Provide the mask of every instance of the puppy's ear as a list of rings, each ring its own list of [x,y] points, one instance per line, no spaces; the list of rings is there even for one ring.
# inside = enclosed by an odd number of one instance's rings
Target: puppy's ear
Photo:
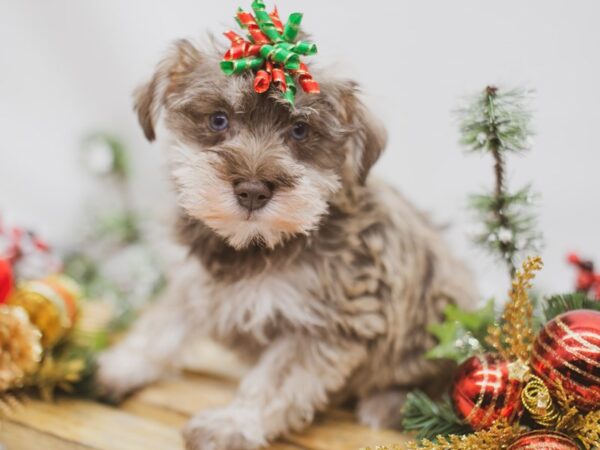
[[[147,139],[152,142],[156,137],[155,126],[164,103],[166,95],[180,84],[196,69],[202,58],[198,49],[187,40],[178,40],[172,47],[164,59],[158,64],[150,81],[137,88],[134,93],[134,109],[137,113],[139,122]]]
[[[344,81],[340,90],[340,99],[343,111],[342,113],[349,130],[351,143],[352,147],[350,156],[353,169],[359,183],[364,185],[371,168],[375,163],[386,146],[387,140],[387,133],[384,127],[372,114],[358,97],[359,91],[357,83],[350,81]]]

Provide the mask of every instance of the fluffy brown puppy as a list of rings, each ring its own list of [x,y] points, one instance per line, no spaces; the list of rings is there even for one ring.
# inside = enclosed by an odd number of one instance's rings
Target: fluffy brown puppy
[[[385,133],[358,99],[355,83],[316,73],[322,94],[297,93],[295,109],[281,99],[277,92],[258,94],[252,89],[252,75],[225,76],[219,67],[220,52],[214,49],[202,51],[187,41],[179,41],[157,68],[153,78],[136,93],[136,111],[147,138],[163,140],[178,201],[177,237],[188,250],[188,256],[177,269],[163,298],[137,322],[127,339],[100,358],[98,381],[107,396],[116,399],[177,367],[177,353],[194,334],[209,335],[254,363],[231,405],[197,414],[183,430],[187,449],[254,449],[287,432],[304,428],[334,399],[358,398],[358,418],[374,426],[391,425],[397,420],[405,389],[433,382],[441,367],[422,357],[431,342],[425,326],[438,320],[449,301],[466,306],[474,300],[474,290],[465,268],[451,256],[437,229],[392,187],[366,178],[386,144]]]

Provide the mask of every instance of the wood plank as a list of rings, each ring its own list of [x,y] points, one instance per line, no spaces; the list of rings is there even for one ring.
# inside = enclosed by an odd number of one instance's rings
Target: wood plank
[[[156,420],[180,429],[188,419],[192,415],[200,410],[225,405],[232,399],[236,384],[229,381],[216,379],[212,377],[191,376],[182,379],[164,381],[158,385],[151,386],[135,394],[119,407],[124,410],[152,420]],[[300,450],[305,448],[283,442],[277,442],[268,447],[268,450]],[[197,408],[197,398],[203,398],[203,408]],[[165,391],[169,394],[170,402],[166,402]],[[190,397],[191,392],[195,393]]]
[[[335,411],[331,411],[316,420],[305,432],[289,435],[286,440],[296,445],[313,450],[356,450],[365,447],[374,447],[381,445],[403,444],[409,440],[407,436],[393,430],[376,430],[358,423],[352,419],[343,419],[336,416]]]
[[[0,440],[7,444],[9,450],[60,450],[114,450],[118,442],[118,450],[174,450],[183,449],[179,430],[191,415],[201,410],[224,405],[231,401],[236,387],[235,382],[204,375],[188,374],[179,379],[167,380],[142,390],[123,403],[119,409],[100,404],[71,399],[61,399],[54,403],[31,400],[20,410],[15,411],[0,430]],[[269,450],[349,450],[370,446],[406,443],[407,436],[392,430],[374,430],[356,423],[351,411],[333,409],[319,417],[306,431],[290,435],[271,446]]]
[[[130,399],[119,405],[119,409],[121,410],[140,417],[157,422],[172,428],[181,429],[190,417],[186,415],[175,411],[162,408]]]
[[[237,383],[207,375],[189,374],[184,374],[181,378],[165,380],[150,386],[136,393],[131,397],[131,401],[139,401],[190,416],[200,410],[222,406],[228,404],[233,398]]]
[[[0,448],[3,450],[38,450],[42,449],[47,450],[99,450],[87,445],[65,440],[59,437],[16,423],[4,421],[0,425]]]
[[[189,418],[189,416],[166,410],[159,407],[146,404],[136,401],[128,401],[119,407],[126,411],[148,419],[157,421],[176,428],[176,429],[180,430]],[[267,450],[302,450],[303,448],[298,446],[281,442],[279,442],[269,446]]]
[[[205,409],[226,405],[232,399],[235,389],[235,383],[206,376],[187,374],[180,379],[163,382],[148,387],[135,395],[130,401],[134,404],[147,404],[159,409],[167,409],[188,416]],[[407,436],[392,430],[375,430],[357,423],[350,411],[331,410],[321,417],[310,427],[302,433],[293,434],[285,438],[284,442],[303,448],[314,450],[344,450],[357,449],[362,447],[380,445],[398,444],[408,441]]]
[[[28,401],[24,408],[16,411],[7,418],[6,422],[27,429],[50,436],[49,440],[57,439],[82,446],[72,448],[91,448],[97,450],[150,450],[183,449],[182,441],[178,429],[148,420],[114,408],[96,403],[72,399],[59,399],[52,403],[35,400]],[[54,448],[42,444],[49,441],[39,440],[37,449]],[[59,449],[63,447],[53,447]]]

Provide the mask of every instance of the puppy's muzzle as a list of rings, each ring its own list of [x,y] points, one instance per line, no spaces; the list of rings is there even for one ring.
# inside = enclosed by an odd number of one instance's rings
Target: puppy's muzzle
[[[269,202],[273,195],[273,185],[269,183],[257,180],[249,180],[247,181],[241,181],[234,184],[234,193],[239,204],[250,212],[257,210],[265,206]]]

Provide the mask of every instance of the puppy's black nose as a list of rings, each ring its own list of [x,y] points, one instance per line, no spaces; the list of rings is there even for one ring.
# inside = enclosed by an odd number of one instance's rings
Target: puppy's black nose
[[[261,208],[266,205],[273,195],[273,188],[264,182],[256,180],[252,180],[250,181],[243,181],[239,182],[234,185],[234,192],[237,198],[239,204],[245,208],[250,212]]]

